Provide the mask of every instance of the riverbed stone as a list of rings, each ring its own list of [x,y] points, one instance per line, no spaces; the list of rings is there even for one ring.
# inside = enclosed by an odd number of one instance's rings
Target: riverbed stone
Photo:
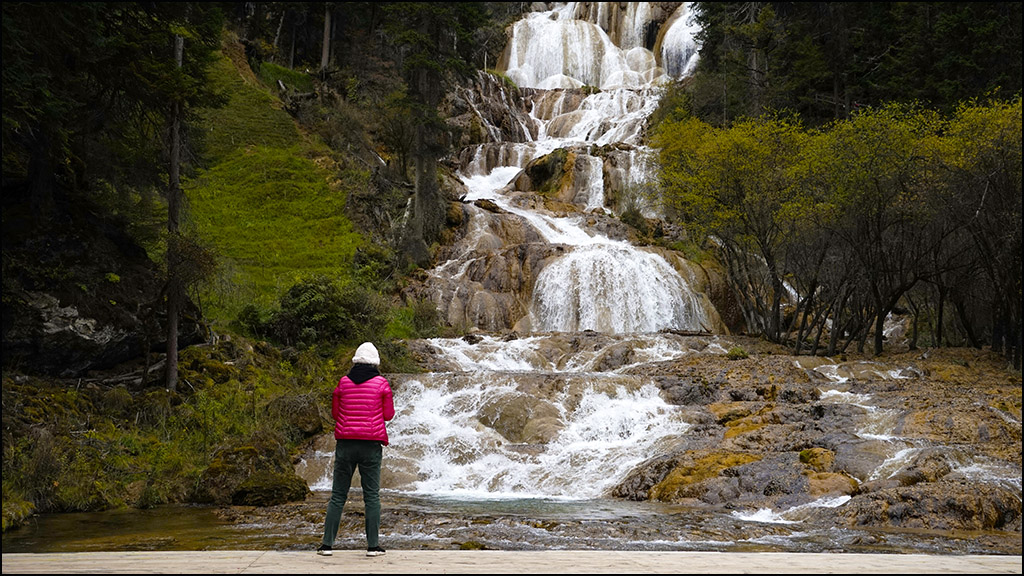
[[[309,495],[310,491],[305,481],[292,472],[277,472],[263,470],[251,475],[234,490],[231,495],[231,504],[236,505],[261,506],[269,506],[304,500]]]

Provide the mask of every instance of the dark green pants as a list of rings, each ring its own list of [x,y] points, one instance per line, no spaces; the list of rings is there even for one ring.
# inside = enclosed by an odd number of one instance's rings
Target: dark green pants
[[[358,465],[365,509],[365,530],[367,547],[372,548],[380,545],[378,541],[381,509],[379,493],[382,456],[382,446],[380,442],[361,440],[343,440],[337,440],[335,453],[332,492],[327,508],[322,544],[332,547],[338,530],[344,506],[346,502],[353,475]]]

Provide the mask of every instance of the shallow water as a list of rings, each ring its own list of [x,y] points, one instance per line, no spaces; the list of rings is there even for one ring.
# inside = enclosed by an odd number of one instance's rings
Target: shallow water
[[[396,549],[454,549],[469,547],[508,550],[537,550],[560,549],[755,552],[842,552],[964,554],[1021,554],[1020,534],[861,530],[808,526],[801,523],[764,522],[738,516],[730,510],[605,499],[589,500],[509,499],[462,500],[387,491],[382,494],[383,506],[381,536],[382,545]],[[170,506],[147,510],[121,510],[92,513],[45,514],[34,516],[22,527],[3,534],[3,553],[153,550],[313,550],[319,540],[328,493],[316,491],[304,502],[264,508],[242,507]],[[357,549],[363,547],[362,504],[359,489],[352,490],[335,547]]]

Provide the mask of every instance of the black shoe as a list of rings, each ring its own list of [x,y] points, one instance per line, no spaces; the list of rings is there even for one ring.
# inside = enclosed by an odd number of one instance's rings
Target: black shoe
[[[323,556],[332,556],[333,552],[332,547],[321,544],[316,551],[317,554]]]
[[[370,557],[381,556],[387,552],[379,546],[376,547],[368,548],[366,554],[366,555]]]

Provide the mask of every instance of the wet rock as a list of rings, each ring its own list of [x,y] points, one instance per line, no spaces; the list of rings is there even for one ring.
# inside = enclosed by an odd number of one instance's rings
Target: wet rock
[[[613,489],[612,496],[630,500],[643,501],[651,498],[650,492],[653,487],[661,482],[679,463],[679,457],[666,455],[654,458],[637,467],[621,482]]]
[[[830,516],[849,526],[864,526],[950,530],[967,530],[1020,529],[1021,503],[1019,488],[960,481],[949,481],[886,489],[856,496],[843,507],[819,512],[820,516]]]
[[[713,402],[719,394],[719,387],[715,384],[703,380],[691,381],[687,379],[669,376],[662,376],[655,379],[655,384],[663,391],[662,396],[668,403],[676,405],[704,405]]]
[[[818,472],[827,472],[832,470],[835,462],[835,454],[830,450],[824,448],[817,447],[804,450],[799,453],[800,461],[808,466],[812,469]]]
[[[707,449],[689,452],[674,462],[662,479],[649,489],[650,499],[670,502],[690,498],[695,498],[711,504],[717,504],[734,499],[739,491],[736,487],[735,476],[728,472],[739,466],[760,459],[759,455]]]
[[[215,452],[209,465],[203,472],[193,498],[198,503],[229,504],[240,498],[278,504],[278,499],[293,496],[298,492],[295,471],[283,439],[273,435],[257,435],[247,441],[241,439]],[[299,482],[306,486],[305,481],[299,478]]]
[[[979,453],[966,454],[966,445],[1011,468],[1020,464],[1018,400],[1002,403],[997,398],[1009,388],[981,386],[966,396],[954,385],[933,380],[942,369],[924,366],[914,378],[904,378],[886,364],[857,361],[837,369],[864,378],[844,381],[841,385],[820,377],[815,367],[778,356],[745,368],[743,374],[715,363],[691,360],[684,369],[668,367],[654,379],[666,398],[681,401],[707,399],[692,385],[698,376],[719,386],[716,398],[693,412],[695,424],[671,455],[654,457],[635,468],[612,492],[622,498],[683,502],[747,509],[795,510],[818,499],[849,499],[838,508],[806,509],[822,524],[944,530],[1020,529],[1020,492],[1012,482],[968,483],[957,468],[980,457]],[[871,435],[877,429],[925,446],[904,452],[899,460],[891,443]],[[750,461],[729,462],[739,456]]]
[[[807,492],[811,499],[816,500],[828,496],[849,496],[857,493],[859,489],[859,483],[848,475],[829,472],[807,472],[805,475],[807,479]]]
[[[635,354],[631,345],[627,343],[622,343],[605,348],[601,355],[593,362],[593,370],[600,372],[613,371],[623,366],[630,364],[634,362]]]
[[[305,481],[293,473],[265,471],[259,471],[249,477],[236,488],[231,495],[231,504],[236,505],[261,506],[269,506],[304,500],[309,495],[310,491]]]
[[[519,104],[523,102],[521,91],[512,84],[504,81],[501,77],[479,70],[473,81],[448,94],[442,106],[442,114],[446,117],[449,124],[459,128],[458,132],[461,136],[460,146],[471,148],[475,145],[498,142],[526,142],[534,139],[536,135],[528,127],[535,125],[529,118],[528,110]],[[492,163],[484,168],[494,167]]]
[[[547,443],[557,436],[563,427],[558,409],[549,402],[529,395],[519,393],[495,397],[482,406],[479,411],[480,421],[487,426],[491,427],[509,441],[516,443]]]

